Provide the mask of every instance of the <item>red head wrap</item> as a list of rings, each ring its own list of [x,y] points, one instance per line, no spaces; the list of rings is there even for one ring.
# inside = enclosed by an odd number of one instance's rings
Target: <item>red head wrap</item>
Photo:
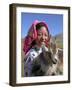
[[[44,24],[46,28],[48,28],[47,24],[45,22],[41,22],[37,20],[35,20],[35,21],[31,26],[29,30],[28,35],[25,37],[23,50],[25,53],[25,54],[29,51],[31,47],[31,44],[35,39],[36,41],[37,35],[36,25],[39,23],[43,23]],[[50,36],[49,38],[46,42],[47,47],[50,40]],[[48,30],[48,32],[49,32],[49,31]]]

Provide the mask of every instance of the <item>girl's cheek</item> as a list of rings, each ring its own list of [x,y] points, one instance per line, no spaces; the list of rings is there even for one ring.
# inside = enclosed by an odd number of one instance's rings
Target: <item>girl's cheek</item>
[[[48,40],[48,37],[46,37],[46,40]]]
[[[38,36],[37,41],[40,41],[40,37],[39,38]]]
[[[37,36],[37,39],[40,40],[41,36]]]

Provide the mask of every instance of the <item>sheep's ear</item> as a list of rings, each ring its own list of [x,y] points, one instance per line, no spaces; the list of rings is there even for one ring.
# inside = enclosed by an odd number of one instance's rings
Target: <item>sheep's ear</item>
[[[58,49],[58,57],[61,62],[63,62],[63,50],[62,49]]]
[[[51,43],[51,50],[53,54],[56,54],[56,44],[55,43]]]

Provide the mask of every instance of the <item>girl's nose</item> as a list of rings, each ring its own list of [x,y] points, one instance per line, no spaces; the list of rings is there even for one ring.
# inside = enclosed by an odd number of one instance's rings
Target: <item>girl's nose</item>
[[[43,35],[42,34],[42,39],[45,40],[45,36]]]

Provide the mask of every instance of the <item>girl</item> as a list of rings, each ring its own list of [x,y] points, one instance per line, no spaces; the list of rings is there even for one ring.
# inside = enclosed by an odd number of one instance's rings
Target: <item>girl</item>
[[[35,58],[42,52],[43,52],[43,50],[44,48],[47,52],[48,50],[48,48],[50,39],[50,35],[47,24],[45,22],[41,22],[36,20],[32,25],[30,28],[30,29],[27,36],[26,37],[24,43],[24,49],[23,49],[25,53],[25,58],[24,62],[25,60],[24,65],[24,76],[29,76],[27,77],[32,76],[31,73],[32,67],[32,63]]]

